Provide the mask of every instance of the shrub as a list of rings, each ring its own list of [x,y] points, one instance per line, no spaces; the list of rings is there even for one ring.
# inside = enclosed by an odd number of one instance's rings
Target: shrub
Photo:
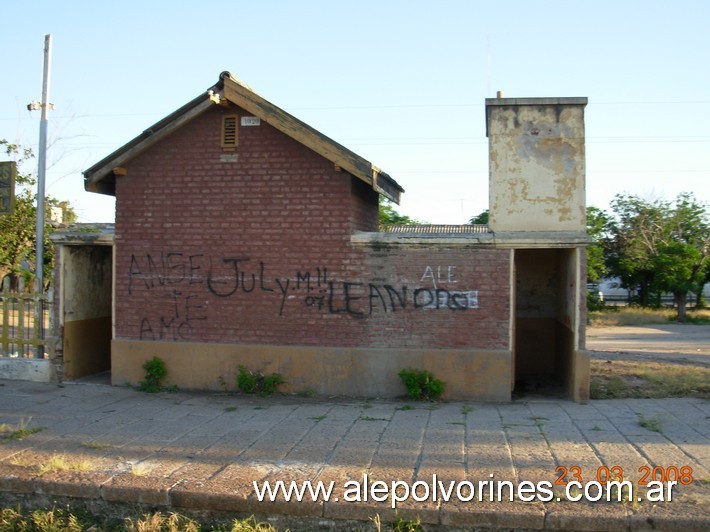
[[[139,388],[142,391],[150,393],[155,393],[160,391],[161,389],[160,381],[167,375],[167,370],[164,361],[158,357],[154,357],[146,362],[142,366],[145,371],[145,379],[140,383]]]
[[[435,379],[431,373],[427,370],[407,369],[402,369],[398,374],[406,388],[410,398],[417,400],[436,400],[444,393],[445,387],[445,383],[439,379]]]
[[[249,371],[245,366],[241,365],[238,367],[239,371],[237,378],[237,386],[243,393],[252,394],[257,394],[263,397],[270,395],[275,392],[278,386],[284,382],[283,377],[278,373],[273,373],[270,375],[265,375],[259,372],[255,372]]]

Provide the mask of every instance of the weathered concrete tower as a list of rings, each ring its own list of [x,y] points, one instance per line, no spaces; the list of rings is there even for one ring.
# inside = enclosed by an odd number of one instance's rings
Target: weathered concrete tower
[[[561,231],[584,232],[586,227],[585,198],[585,153],[584,110],[587,98],[527,98],[521,99],[497,98],[486,100],[490,163],[490,228],[494,231]]]
[[[586,401],[589,395],[589,358],[585,350],[586,286],[584,273],[586,236],[584,110],[587,98],[497,98],[486,100],[487,126],[490,160],[490,202],[489,227],[494,233],[497,246],[511,248],[513,269],[511,280],[511,312],[512,388],[525,390],[561,385],[566,396],[578,401]]]

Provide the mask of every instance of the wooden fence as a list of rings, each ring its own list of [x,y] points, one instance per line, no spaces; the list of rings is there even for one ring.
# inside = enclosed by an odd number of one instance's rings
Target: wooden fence
[[[0,310],[2,314],[2,325],[0,337],[0,356],[14,358],[48,358],[48,351],[45,344],[50,328],[50,317],[52,305],[52,295],[50,290],[49,294],[10,292],[0,292]],[[43,319],[39,320],[40,315]]]

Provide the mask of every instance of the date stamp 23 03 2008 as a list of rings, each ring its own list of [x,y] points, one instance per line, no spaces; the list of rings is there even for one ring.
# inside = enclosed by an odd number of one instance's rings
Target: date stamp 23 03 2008
[[[679,486],[687,486],[693,483],[693,467],[688,465],[676,466],[657,466],[642,465],[634,472],[625,472],[624,468],[618,465],[606,466],[600,466],[595,469],[584,471],[581,466],[574,465],[566,466],[560,465],[554,470],[557,477],[554,484],[558,486],[564,486],[567,499],[575,501],[583,499],[593,502],[606,498],[611,501],[615,493],[617,500],[660,502],[671,502],[673,498],[673,490]],[[634,496],[634,485],[631,480],[635,481],[637,486],[642,489]]]
[[[682,485],[690,485],[693,481],[693,468],[687,465],[681,466],[653,466],[643,465],[636,470],[640,476],[637,483],[640,486],[648,486],[650,482],[675,482]],[[590,479],[583,474],[583,468],[575,465],[567,466],[560,465],[554,471],[558,475],[555,481],[555,485],[565,485],[572,481],[582,483]],[[623,467],[616,465],[610,466],[600,466],[595,471],[591,471],[592,479],[600,483],[615,481],[623,482],[627,479]]]

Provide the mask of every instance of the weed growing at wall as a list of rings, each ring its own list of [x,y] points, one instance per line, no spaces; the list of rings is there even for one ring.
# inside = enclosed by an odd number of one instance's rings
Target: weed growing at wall
[[[164,361],[158,357],[153,357],[152,359],[145,362],[142,367],[145,371],[145,379],[139,384],[139,390],[150,393],[158,393],[161,389],[160,381],[167,375],[167,370]]]
[[[431,373],[427,370],[407,369],[402,369],[398,374],[406,388],[410,398],[417,400],[436,400],[444,393],[445,387],[445,383],[439,379],[435,379]]]
[[[273,394],[277,389],[280,384],[284,383],[283,377],[278,373],[273,373],[269,375],[265,375],[259,372],[253,372],[249,370],[241,364],[238,368],[239,372],[237,379],[237,386],[243,393],[259,395],[263,397]]]

